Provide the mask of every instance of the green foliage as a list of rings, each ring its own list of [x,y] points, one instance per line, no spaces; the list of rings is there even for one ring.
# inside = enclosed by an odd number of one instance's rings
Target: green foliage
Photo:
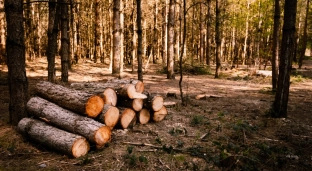
[[[304,75],[301,75],[303,74],[297,71],[293,71],[295,72],[291,72],[290,82],[293,83],[298,82],[296,83],[303,82],[307,79]]]

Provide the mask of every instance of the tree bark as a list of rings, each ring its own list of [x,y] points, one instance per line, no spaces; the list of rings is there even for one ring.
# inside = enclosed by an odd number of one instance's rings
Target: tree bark
[[[143,82],[143,76],[142,65],[143,67],[142,58],[142,53],[143,55],[142,48],[142,29],[141,20],[142,16],[141,5],[141,0],[137,0],[137,27],[138,31],[137,29],[138,41],[137,57],[138,63],[138,80],[139,80]]]
[[[277,89],[274,102],[273,104],[273,108],[271,112],[271,117],[287,117],[287,110],[289,93],[290,81],[290,74],[292,66],[292,60],[294,56],[295,35],[296,27],[296,14],[297,0],[285,0],[284,14],[284,18],[283,35],[282,40],[281,55],[279,69],[279,73]]]
[[[17,125],[19,121],[23,118],[27,116],[26,107],[27,99],[28,81],[26,76],[25,63],[25,47],[24,43],[23,8],[23,1],[19,0],[5,0],[4,3],[6,16],[7,28],[6,51],[7,55],[8,77],[10,98],[9,107],[10,117],[10,121],[13,125]]]
[[[18,124],[18,130],[27,137],[28,137],[35,141],[48,147],[69,155],[70,155],[76,158],[83,156],[87,154],[90,148],[88,141],[83,137],[82,136],[71,133],[65,131],[46,124],[46,123],[43,122],[38,120],[27,118],[23,118]]]
[[[175,20],[174,22],[175,16],[175,2],[174,0],[170,0],[169,8],[168,23],[168,33],[167,37],[168,41],[167,48],[168,52],[167,57],[167,79],[175,79],[174,68],[174,31]]]
[[[36,90],[38,95],[46,99],[59,105],[60,106],[78,113],[80,114],[84,114],[90,117],[94,118],[101,113],[104,106],[104,102],[102,98],[98,96],[80,91],[75,90],[64,87],[60,85],[49,83],[51,82],[40,81],[42,82],[37,83],[35,88]]]
[[[215,28],[216,36],[215,34],[216,48],[216,55],[215,53],[216,59],[216,63],[215,78],[219,78],[219,75],[221,64],[220,56],[221,52],[221,43],[220,26],[220,4],[219,0],[216,0],[216,22],[215,20],[216,24]]]
[[[48,33],[47,31],[48,37],[47,55],[48,65],[48,81],[53,82],[55,82],[55,76],[56,78],[55,71],[55,56],[57,52],[57,40],[59,29],[59,25],[60,9],[60,5],[57,4],[57,0],[50,0],[49,3],[49,16]]]
[[[272,60],[272,90],[275,91],[277,87],[278,75],[278,71],[279,53],[279,47],[280,29],[280,7],[279,0],[275,0],[274,10],[275,8],[274,17],[273,39]]]
[[[97,63],[97,60],[100,58],[101,54],[101,45],[100,47],[101,39],[101,16],[100,18],[101,9],[100,0],[94,0],[94,6],[95,16],[94,23],[94,63]]]
[[[91,142],[96,144],[97,148],[101,148],[108,142],[111,140],[111,129],[103,124],[98,122],[93,119],[81,116],[63,108],[57,105],[39,97],[33,97],[28,101],[27,105],[27,109],[29,113],[36,116],[44,119],[56,126],[67,131],[84,136]]]
[[[120,37],[120,0],[114,0],[113,3],[113,51],[112,49],[113,55],[112,74],[120,74]]]
[[[61,68],[62,72],[61,77],[62,82],[68,82],[68,71],[70,63],[69,56],[69,46],[68,23],[68,6],[66,2],[66,0],[61,0],[62,4],[61,5]]]
[[[107,126],[111,128],[112,130],[115,127],[119,120],[120,115],[119,113],[119,109],[111,105],[107,104],[105,104],[102,112],[97,118],[97,120],[98,120],[103,123]]]
[[[167,14],[168,16],[167,10],[168,12],[167,7],[167,0],[164,0],[164,5],[162,11],[162,19],[163,17],[162,24],[162,62],[163,66],[166,66],[167,60],[167,17],[168,19]]]
[[[305,56],[305,53],[307,45],[307,41],[308,35],[307,31],[308,23],[309,8],[309,4],[310,0],[307,0],[307,2],[306,11],[305,16],[306,14],[303,28],[302,45],[302,46],[299,53],[300,57],[299,55],[298,65],[299,69],[301,69],[303,64],[303,60]]]

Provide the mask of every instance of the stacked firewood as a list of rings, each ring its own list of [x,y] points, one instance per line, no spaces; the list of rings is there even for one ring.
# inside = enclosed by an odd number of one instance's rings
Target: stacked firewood
[[[131,128],[137,123],[142,124],[146,124],[151,121],[158,122],[164,119],[168,112],[164,104],[163,96],[155,95],[145,92],[143,82],[136,80],[110,80],[105,83],[95,83],[91,82],[79,83],[72,83],[70,88],[44,81],[37,83],[35,88],[38,96],[31,98],[27,104],[27,112],[34,118],[25,118],[20,121],[18,125],[19,131],[30,138],[58,151],[68,154],[74,157],[79,157],[87,154],[90,149],[90,143],[94,144],[98,148],[102,147],[111,140],[111,133],[114,128],[119,128],[124,129]]]

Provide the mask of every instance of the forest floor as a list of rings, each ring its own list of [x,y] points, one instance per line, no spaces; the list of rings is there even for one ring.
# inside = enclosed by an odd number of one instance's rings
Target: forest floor
[[[10,125],[8,108],[9,100],[8,83],[6,79],[8,68],[4,65],[0,65],[0,170],[103,170],[107,171],[124,170],[257,170],[286,170],[291,171],[312,170],[312,60],[306,60],[302,70],[294,70],[291,79],[288,113],[288,118],[272,118],[267,114],[273,102],[274,96],[271,91],[271,77],[255,76],[250,70],[242,69],[225,70],[221,72],[221,78],[215,80],[213,75],[199,75],[185,74],[183,78],[183,89],[188,98],[188,106],[180,106],[179,88],[178,83],[180,79],[177,75],[175,80],[166,80],[166,75],[159,72],[161,65],[151,65],[144,75],[145,89],[153,93],[159,93],[168,101],[178,102],[177,106],[167,109],[169,113],[163,121],[156,123],[150,123],[146,125],[136,125],[133,129],[123,130],[113,130],[112,140],[105,148],[96,150],[94,148],[85,156],[75,159],[57,152],[52,149],[47,149],[37,143],[30,141],[17,132],[16,127]],[[69,74],[70,83],[83,81],[100,82],[113,78],[105,64],[95,64],[89,61],[84,61],[78,65],[74,65]],[[35,96],[34,86],[38,81],[47,79],[47,63],[45,59],[38,59],[33,62],[27,62],[27,73],[29,84],[29,96]],[[197,94],[206,94],[208,98],[201,100],[194,99]],[[125,78],[137,78],[136,74],[132,74],[126,69]],[[167,92],[176,92],[177,97],[166,97]],[[57,59],[57,77],[60,78],[60,63]]]

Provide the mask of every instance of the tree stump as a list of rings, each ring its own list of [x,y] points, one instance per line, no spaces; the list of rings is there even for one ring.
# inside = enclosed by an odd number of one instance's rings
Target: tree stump
[[[33,119],[27,118],[23,118],[18,124],[18,129],[21,133],[35,141],[48,147],[69,155],[70,155],[76,158],[79,157],[84,156],[89,151],[90,147],[88,141],[83,137],[82,136],[67,132],[49,125],[41,121]]]
[[[68,88],[60,85],[55,84],[48,82],[42,81],[38,83],[37,83],[35,88],[37,92],[38,95],[65,108],[81,114],[85,114],[90,117],[94,118],[101,113],[104,106],[104,100],[99,96],[98,96]]]
[[[33,97],[28,101],[27,105],[27,109],[29,113],[35,116],[43,118],[54,125],[67,131],[81,135],[87,138],[91,142],[95,143],[98,148],[102,147],[106,143],[111,140],[111,129],[103,124],[98,122],[93,119],[81,116],[63,108],[57,105],[39,97]]]

